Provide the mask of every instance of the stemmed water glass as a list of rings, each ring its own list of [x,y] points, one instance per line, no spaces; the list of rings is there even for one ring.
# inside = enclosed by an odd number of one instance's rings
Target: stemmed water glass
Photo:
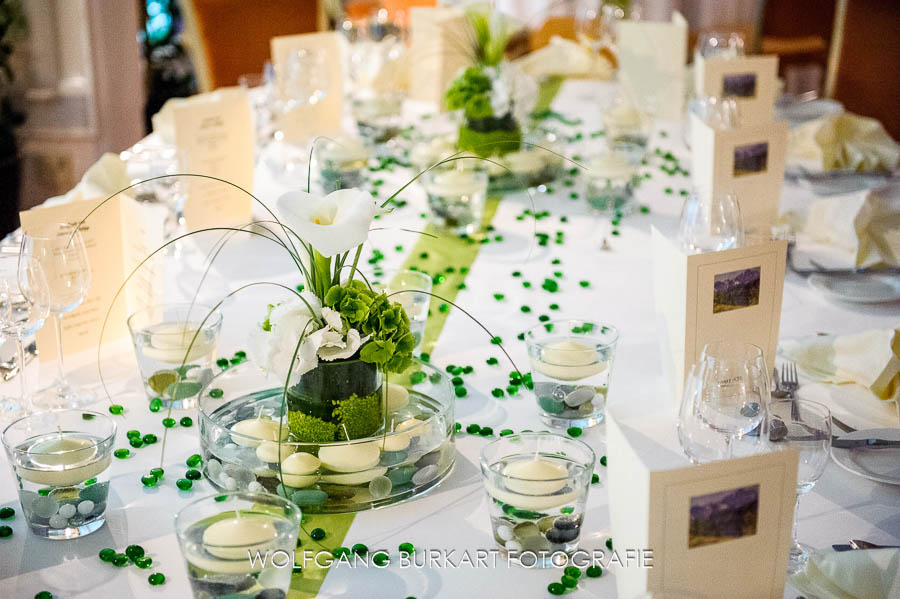
[[[751,344],[720,342],[705,346],[698,361],[694,364],[686,381],[677,425],[679,438],[685,453],[694,464],[733,458],[736,451],[742,455],[755,453],[761,450],[760,432],[766,420],[768,399],[770,395],[770,386],[762,350]]]
[[[29,410],[29,394],[25,371],[25,354],[23,346],[23,338],[33,334],[43,326],[50,309],[49,291],[43,269],[29,254],[0,256],[0,335],[14,338],[16,342],[18,375],[20,383],[20,397],[17,399],[9,397],[0,399],[0,421],[20,417]]]
[[[742,247],[744,240],[744,229],[740,207],[736,195],[729,193],[714,194],[709,192],[694,190],[685,200],[680,217],[679,236],[683,250],[692,253],[719,251]]]
[[[82,233],[65,223],[53,223],[28,231],[24,237],[21,254],[41,267],[46,278],[49,295],[49,311],[55,315],[54,324],[57,341],[57,355],[58,374],[56,380],[48,387],[35,393],[33,400],[35,405],[44,408],[70,407],[82,407],[93,402],[93,396],[71,385],[66,378],[62,340],[62,316],[76,308],[86,299],[91,280],[91,273],[87,251]]]
[[[832,424],[830,410],[820,403],[806,400],[793,399],[772,402],[769,408],[769,442],[774,449],[795,449],[799,450],[797,481],[797,492],[788,573],[793,574],[805,569],[808,558],[808,548],[797,541],[797,520],[800,498],[812,489],[823,473],[829,459],[832,434]]]

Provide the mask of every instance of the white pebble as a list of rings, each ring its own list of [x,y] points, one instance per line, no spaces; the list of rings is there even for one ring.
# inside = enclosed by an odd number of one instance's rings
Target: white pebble
[[[263,492],[265,489],[262,484],[257,481],[253,481],[248,484],[248,491],[253,492]]]
[[[505,525],[499,525],[496,532],[498,537],[504,541],[508,541],[514,537],[513,529],[509,526]]]
[[[521,552],[523,549],[523,545],[519,541],[513,540],[508,540],[505,544],[506,550],[512,552]]]
[[[62,517],[67,519],[73,517],[76,513],[76,506],[71,504],[64,504],[60,506],[58,513]]]
[[[229,476],[226,476],[222,478],[223,486],[229,491],[237,489],[237,481],[233,478]]]
[[[217,477],[222,471],[222,466],[220,461],[213,459],[209,459],[206,464],[206,467],[208,475],[213,478]]]
[[[94,502],[91,500],[84,500],[79,503],[77,507],[78,513],[85,516],[89,514],[94,510],[95,506]]]
[[[430,481],[436,477],[438,472],[436,466],[432,464],[425,467],[417,471],[412,477],[412,481],[414,485],[422,485]]]
[[[57,513],[59,505],[57,501],[50,497],[44,496],[40,496],[31,503],[31,508],[34,515],[44,518],[49,518]]]
[[[49,523],[50,527],[59,529],[64,528],[68,525],[68,518],[64,517],[59,514],[57,514],[49,518]]]

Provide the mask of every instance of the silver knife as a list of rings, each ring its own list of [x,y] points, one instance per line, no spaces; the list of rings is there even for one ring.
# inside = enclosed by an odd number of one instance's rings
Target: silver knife
[[[832,447],[844,449],[863,448],[877,449],[881,448],[900,447],[900,440],[890,440],[874,438],[858,439],[843,439],[839,438],[832,441]]]

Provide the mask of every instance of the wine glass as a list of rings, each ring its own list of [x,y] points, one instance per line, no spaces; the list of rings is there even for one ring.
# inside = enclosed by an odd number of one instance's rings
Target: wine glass
[[[43,326],[50,309],[49,291],[42,267],[27,254],[21,255],[0,255],[0,335],[14,338],[16,342],[18,376],[20,383],[20,395],[18,399],[7,397],[0,399],[0,420],[7,420],[23,416],[29,409],[29,394],[25,371],[25,354],[23,346],[23,337],[32,335]]]
[[[742,247],[744,242],[744,229],[739,202],[733,193],[714,194],[710,192],[694,190],[685,200],[680,217],[679,236],[683,250],[692,253],[699,253],[724,250]]]
[[[760,450],[760,431],[765,420],[770,389],[766,366],[760,348],[751,345],[726,342],[707,344],[687,377],[677,425],[679,438],[685,453],[694,464],[733,458],[737,445],[742,455],[756,453]]]
[[[693,99],[689,104],[691,112],[697,116],[706,124],[712,128],[720,130],[734,129],[740,126],[739,108],[736,99],[730,96],[721,97],[709,96],[709,97]]]
[[[172,147],[140,142],[130,149],[120,153],[120,157],[126,164],[126,172],[136,199],[141,202],[161,204],[166,207],[167,213],[164,228],[164,239],[168,240],[184,232],[184,217],[183,213],[185,197],[184,182],[182,177],[175,176],[183,167],[183,153]]]
[[[65,223],[53,223],[27,231],[23,239],[22,254],[41,266],[45,275],[49,292],[49,311],[55,315],[54,324],[57,341],[57,358],[58,374],[56,380],[48,387],[34,394],[34,405],[44,408],[66,407],[71,408],[82,407],[93,402],[93,396],[71,385],[66,378],[62,340],[62,316],[76,308],[86,299],[91,280],[91,273],[87,251],[82,233]]]
[[[807,400],[793,399],[772,402],[769,409],[769,444],[776,449],[797,449],[799,453],[797,481],[797,492],[788,573],[793,574],[805,569],[808,558],[809,548],[799,543],[797,539],[797,520],[800,498],[812,489],[823,473],[829,459],[832,434],[832,423],[829,408],[819,403]]]
[[[742,34],[738,32],[707,32],[699,36],[695,49],[695,54],[707,58],[715,57],[728,58],[736,58],[744,55],[745,40]]]

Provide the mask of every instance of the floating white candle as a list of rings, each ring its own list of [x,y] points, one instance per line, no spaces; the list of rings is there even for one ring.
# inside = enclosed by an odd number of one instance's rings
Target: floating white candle
[[[213,351],[215,344],[215,338],[209,338],[201,332],[194,340],[197,329],[185,323],[163,323],[149,329],[149,342],[140,348],[144,356],[163,362],[173,364],[180,364],[198,359]],[[189,345],[190,352],[186,353]]]
[[[591,377],[604,371],[607,366],[607,362],[600,362],[596,349],[591,346],[571,340],[564,340],[543,346],[539,358],[532,357],[531,362],[534,369],[547,376],[558,380],[573,381]]]
[[[342,137],[337,139],[333,142],[327,144],[319,150],[319,157],[323,160],[340,164],[347,164],[367,161],[369,157],[369,151],[359,139]]]
[[[252,418],[235,423],[231,428],[231,431],[238,434],[232,435],[232,441],[239,445],[247,447],[258,447],[262,441],[275,441],[279,440],[279,422],[265,418]],[[287,426],[282,426],[280,440],[284,441],[289,436],[289,430]]]
[[[256,447],[256,456],[260,461],[270,463],[277,463],[294,453],[296,449],[293,445],[283,443],[279,445],[278,441],[265,441]]]
[[[69,486],[76,485],[97,476],[109,467],[111,460],[111,454],[99,458],[95,439],[70,435],[63,433],[55,433],[47,438],[39,441],[30,446],[27,453],[28,465],[18,464],[16,470],[19,477],[32,483],[50,486]]]
[[[291,455],[284,459],[281,464],[282,478],[284,484],[290,487],[299,488],[303,488],[314,484],[319,478],[315,473],[321,465],[320,459],[311,454],[304,452],[299,452]]]
[[[503,476],[512,477],[505,481],[507,488],[514,492],[529,495],[546,495],[554,493],[566,486],[568,471],[563,465],[546,459],[536,458],[513,462],[505,466],[502,472]]]
[[[407,389],[401,385],[388,382],[385,387],[386,406],[389,411],[393,411],[405,407],[409,402],[409,393]],[[413,294],[401,294],[400,297],[407,296],[411,297]]]
[[[345,473],[358,472],[372,468],[380,461],[379,441],[364,443],[357,443],[345,445],[324,446],[319,449],[319,459],[324,467],[331,471]]]
[[[545,162],[539,152],[535,151],[526,151],[524,152],[513,152],[505,155],[503,160],[512,173],[523,174],[535,173],[545,167]]]
[[[214,556],[224,559],[244,561],[249,567],[248,550],[254,557],[257,551],[264,555],[266,551],[276,548],[278,532],[272,517],[261,514],[246,514],[217,521],[210,525],[203,533],[202,541],[207,552]]]
[[[387,467],[377,467],[365,471],[342,474],[329,474],[321,476],[321,480],[326,483],[341,485],[357,485],[367,483],[376,478],[383,475],[387,472]]]
[[[634,174],[634,169],[621,154],[613,152],[607,152],[596,156],[589,161],[588,166],[589,169],[588,174],[592,179],[628,179]]]
[[[435,174],[426,187],[426,191],[431,195],[443,197],[453,197],[472,196],[477,194],[485,188],[485,180],[475,170],[453,169]]]

